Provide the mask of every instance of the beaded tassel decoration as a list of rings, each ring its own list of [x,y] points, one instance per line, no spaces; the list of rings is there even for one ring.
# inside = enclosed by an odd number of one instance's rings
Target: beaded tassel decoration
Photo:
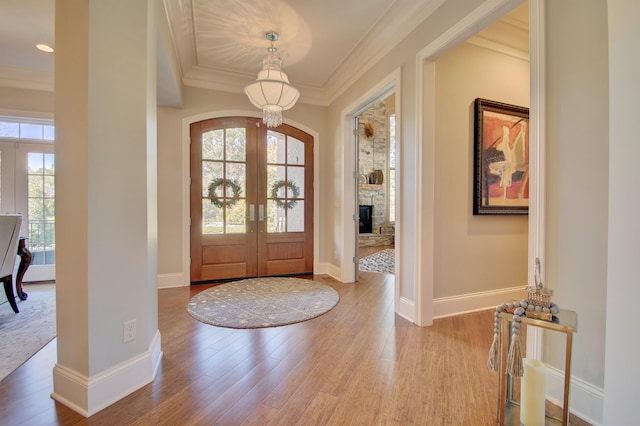
[[[506,363],[506,372],[513,377],[522,377],[524,371],[523,367],[520,337],[521,318],[526,315],[527,311],[547,312],[553,314],[557,314],[559,310],[558,306],[553,302],[550,308],[545,308],[535,305],[525,298],[520,302],[514,302],[500,305],[496,307],[494,314],[494,332],[493,341],[489,353],[489,357],[487,364],[490,369],[497,371],[498,367],[498,339],[501,338],[500,331],[499,317],[502,312],[513,309],[513,321],[511,329],[511,342],[508,353]]]
[[[515,309],[513,317],[512,332],[511,344],[509,350],[507,358],[506,367],[507,373],[513,377],[522,377],[524,371],[520,341],[520,336],[521,316],[526,310],[521,306]]]
[[[493,371],[497,371],[498,367],[497,357],[498,347],[498,342],[500,330],[499,323],[499,315],[500,313],[499,308],[503,305],[497,306],[494,314],[494,331],[493,340],[490,348],[488,361],[487,362],[488,367]]]

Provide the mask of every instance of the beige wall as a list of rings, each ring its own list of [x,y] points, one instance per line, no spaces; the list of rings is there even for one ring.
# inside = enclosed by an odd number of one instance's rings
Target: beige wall
[[[547,107],[546,167],[547,211],[545,285],[555,291],[554,299],[562,308],[576,310],[579,315],[579,327],[574,344],[573,375],[600,388],[604,384],[605,309],[607,297],[607,221],[609,169],[607,19],[606,1],[582,2],[578,0],[560,2],[547,1],[547,86],[545,92]],[[415,167],[415,54],[458,21],[460,17],[480,4],[480,0],[469,2],[460,0],[449,2],[357,81],[327,108],[299,104],[284,115],[317,131],[321,136],[317,144],[322,167],[318,184],[321,203],[320,228],[320,260],[338,266],[340,262],[333,253],[341,247],[341,231],[345,224],[334,208],[342,201],[343,141],[341,122],[343,110],[365,94],[373,86],[400,67],[402,76],[401,109],[403,179],[401,183],[403,203],[400,220],[409,225],[414,223],[418,214],[413,203]],[[160,108],[158,112],[158,170],[159,236],[158,271],[161,275],[182,273],[183,201],[186,189],[183,185],[183,119],[192,115],[229,110],[255,111],[243,95],[188,88],[185,92],[184,109]],[[459,206],[450,212],[440,205],[437,211],[438,217],[452,213],[451,221],[445,225],[457,236],[456,243],[485,239],[483,226],[493,229],[506,223],[511,232],[505,240],[510,244],[521,237],[521,218],[476,218],[471,216],[471,193],[472,147],[470,137],[471,99],[475,97],[495,98],[496,94],[483,92],[476,95],[463,94],[458,102],[464,109],[464,123],[451,146],[437,145],[438,159],[452,160],[463,154],[463,174],[454,176],[452,182],[436,186],[439,199],[447,193],[456,194],[450,202]],[[0,110],[10,110],[53,113],[53,93],[0,87]],[[473,291],[466,287],[467,278],[447,276],[444,266],[437,266],[442,274],[438,281],[451,281],[456,284],[436,288],[436,297]],[[561,367],[563,354],[559,341],[548,339],[544,359]],[[606,351],[622,352],[633,328]],[[456,251],[451,245],[441,254],[443,262],[453,262]],[[616,370],[619,384],[628,370],[609,361],[608,367]],[[402,265],[407,272],[405,277],[410,283],[413,257],[407,256]],[[400,289],[403,296],[413,299],[413,288],[411,284]],[[633,323],[628,314],[615,322],[618,326]],[[458,193],[447,190],[455,183],[466,188]],[[625,164],[625,150],[616,159],[617,167]],[[440,69],[454,58],[442,57],[437,65]],[[515,97],[502,99],[507,103],[525,104]],[[633,310],[632,298],[619,309]],[[616,280],[615,291],[626,291]],[[624,217],[625,207],[618,207],[617,213]],[[412,253],[413,245],[407,245],[404,252]],[[442,231],[435,236],[443,240],[446,232]],[[630,89],[635,80],[630,79],[626,83]],[[439,71],[438,82],[444,81],[444,77]],[[624,140],[632,140],[630,130]],[[404,241],[411,237],[405,230]],[[616,193],[620,203],[624,195]],[[609,266],[618,264],[610,259]],[[609,270],[611,277],[620,279]],[[619,11],[618,19],[625,15]]]
[[[183,271],[184,252],[183,247],[184,226],[183,204],[184,196],[188,200],[187,188],[183,188],[183,177],[187,171],[183,169],[183,118],[204,114],[215,114],[221,111],[234,111],[260,116],[261,112],[251,105],[245,95],[185,87],[184,92],[184,103],[182,109],[159,107],[158,112],[158,270],[159,276],[168,276],[167,282],[172,286],[190,271]],[[30,116],[52,115],[54,94],[50,92],[0,87],[0,115],[4,111]],[[326,108],[302,104],[298,104],[295,108],[284,113],[284,122],[300,123],[317,132],[321,137],[315,142],[319,157],[326,156],[325,131]],[[322,199],[327,187],[322,183],[326,178],[326,170],[321,169],[319,182],[316,182],[316,190],[320,191],[320,201],[321,221],[333,213],[333,209],[326,209],[327,203]],[[314,237],[319,239],[321,247],[326,244],[327,233],[321,232]],[[320,262],[328,261],[321,257]]]
[[[638,265],[640,261],[640,251],[638,247],[640,207],[640,169],[637,165],[637,160],[640,156],[640,146],[637,142],[637,119],[640,115],[640,101],[637,90],[628,90],[637,86],[637,77],[640,73],[640,51],[637,47],[637,41],[640,37],[640,28],[637,24],[637,18],[640,14],[640,2],[632,1],[608,0],[610,120],[609,179],[609,219],[606,333],[605,400],[603,425],[640,424],[640,412],[637,406],[640,375],[640,365],[637,361],[637,355],[640,351],[640,342],[636,337],[638,332],[637,321],[633,319],[637,310],[637,302],[640,298],[640,287],[638,283]]]
[[[608,175],[608,75],[607,12],[605,0],[586,2],[578,0],[567,0],[562,2],[547,1],[547,66],[546,113],[547,127],[546,150],[546,286],[555,291],[553,298],[560,307],[577,311],[579,319],[578,331],[574,340],[572,374],[600,387],[604,385],[604,357],[607,265]],[[564,361],[563,340],[551,333],[545,346],[545,361],[563,369]]]
[[[527,268],[528,216],[473,216],[472,211],[473,203],[474,157],[473,107],[474,99],[478,97],[525,107],[529,107],[529,62],[487,49],[464,43],[436,61],[436,102],[435,193],[435,269],[434,298],[527,285]]]
[[[415,257],[419,236],[415,235],[415,225],[419,214],[416,204],[416,123],[416,56],[418,52],[455,24],[459,20],[483,2],[479,0],[473,1],[448,1],[362,76],[329,106],[327,126],[330,148],[327,152],[331,154],[326,164],[332,168],[328,187],[327,200],[335,205],[337,212],[344,211],[344,215],[336,214],[327,217],[321,226],[332,231],[332,238],[324,248],[323,256],[329,256],[333,265],[341,265],[340,257],[346,248],[342,241],[346,224],[352,213],[342,201],[351,194],[344,194],[344,185],[340,180],[349,166],[344,164],[344,153],[353,150],[351,140],[344,139],[343,117],[349,108],[357,107],[356,103],[366,95],[375,86],[399,69],[401,74],[401,89],[396,94],[399,136],[398,141],[400,153],[398,160],[398,194],[400,205],[397,214],[396,246],[400,251],[400,264],[397,269],[401,270],[399,296],[410,301],[415,301]]]
[[[52,115],[54,110],[54,96],[52,92],[4,87],[0,87],[0,114],[6,114],[13,113],[17,114],[26,113],[23,115],[30,116],[33,114],[44,119],[43,114]]]

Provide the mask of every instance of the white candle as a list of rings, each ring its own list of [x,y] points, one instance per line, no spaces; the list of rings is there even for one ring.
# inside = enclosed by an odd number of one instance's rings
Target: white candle
[[[543,426],[545,423],[545,366],[543,362],[525,358],[523,359],[524,373],[521,384],[520,422],[526,426]]]

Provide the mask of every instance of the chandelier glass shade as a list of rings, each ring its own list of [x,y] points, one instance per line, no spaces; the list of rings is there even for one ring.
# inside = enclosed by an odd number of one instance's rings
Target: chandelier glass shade
[[[271,40],[272,45],[262,63],[262,70],[259,72],[256,80],[244,86],[244,91],[252,104],[263,111],[263,122],[269,127],[276,127],[282,124],[282,111],[287,110],[294,106],[300,95],[299,91],[291,85],[287,76],[281,69],[282,59],[275,54],[277,50],[273,46],[273,42],[279,36],[275,33],[267,33],[267,39]]]

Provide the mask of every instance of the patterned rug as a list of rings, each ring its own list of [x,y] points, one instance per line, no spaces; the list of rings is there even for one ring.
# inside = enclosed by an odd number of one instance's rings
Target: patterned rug
[[[395,249],[386,249],[365,257],[359,260],[359,270],[369,272],[378,272],[382,273],[395,274]]]
[[[56,334],[55,284],[26,284],[23,289],[28,293],[28,299],[24,301],[16,299],[20,312],[16,315],[7,302],[0,304],[0,380],[2,380],[31,357],[54,338]]]
[[[242,280],[215,286],[196,294],[187,304],[188,313],[198,321],[217,326],[231,328],[260,328],[281,326],[305,321],[319,316],[331,310],[339,302],[339,295],[334,289],[326,285],[312,280],[293,278],[278,278],[271,277]]]

